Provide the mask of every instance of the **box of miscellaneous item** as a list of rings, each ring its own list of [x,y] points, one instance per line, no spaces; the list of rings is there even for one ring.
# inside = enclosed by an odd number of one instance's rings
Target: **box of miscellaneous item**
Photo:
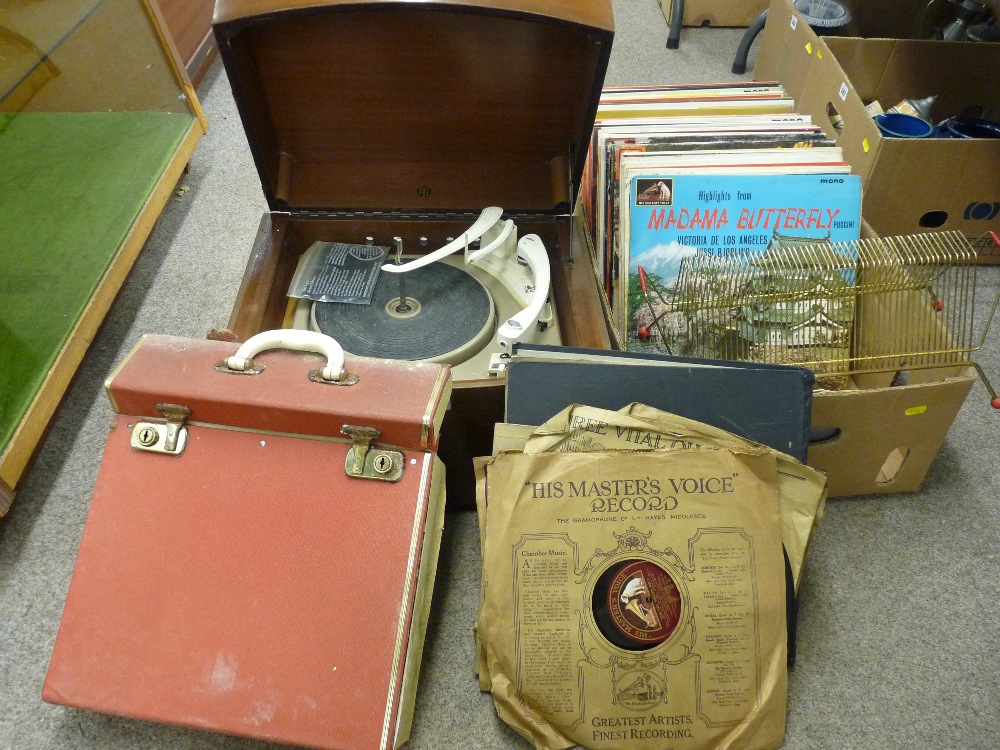
[[[582,227],[571,217],[614,35],[610,0],[568,3],[540,0],[397,3],[221,0],[216,7],[214,31],[271,212],[264,215],[228,327],[236,341],[278,327],[308,328],[331,334],[351,354],[380,358],[439,361],[452,365],[454,392],[442,432],[440,454],[448,469],[448,504],[474,506],[472,457],[489,454],[494,423],[503,418],[502,356],[514,340],[608,348],[610,338]]]
[[[843,149],[845,158],[864,181],[863,215],[873,228],[883,236],[912,233],[930,229],[958,230],[971,239],[1000,228],[1000,44],[984,42],[818,36],[789,0],[772,0],[754,75],[759,80],[779,80],[796,102],[797,111],[811,115]],[[883,33],[890,31],[885,13],[871,14],[867,21]],[[1000,254],[990,252],[979,255],[985,262],[1000,262]],[[864,37],[868,32],[856,25],[852,32]]]
[[[721,27],[745,27],[750,25],[767,6],[767,0],[684,0],[682,15],[682,25],[690,27],[714,26]],[[672,19],[674,0],[660,0],[661,9],[668,22]]]
[[[830,19],[846,10],[846,16],[838,28],[847,36],[863,38],[932,39],[955,41],[998,41],[989,0],[886,0],[876,3],[859,0],[796,0],[796,7],[809,11],[814,17]],[[823,26],[822,34],[829,35]]]

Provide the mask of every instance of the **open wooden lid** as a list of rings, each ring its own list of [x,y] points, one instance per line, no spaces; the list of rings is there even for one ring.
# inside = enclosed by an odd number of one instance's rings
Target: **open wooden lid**
[[[290,0],[217,0],[214,30],[271,211],[310,210],[431,212],[474,211],[496,204],[507,210],[565,214],[579,182],[614,35],[610,0],[369,0],[365,2]]]

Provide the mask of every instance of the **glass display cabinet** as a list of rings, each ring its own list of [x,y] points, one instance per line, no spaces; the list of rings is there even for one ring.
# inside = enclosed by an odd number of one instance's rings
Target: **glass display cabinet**
[[[7,511],[18,482],[72,377],[207,125],[185,70],[178,64],[173,42],[165,36],[159,10],[147,0],[7,0],[0,5],[0,517]]]

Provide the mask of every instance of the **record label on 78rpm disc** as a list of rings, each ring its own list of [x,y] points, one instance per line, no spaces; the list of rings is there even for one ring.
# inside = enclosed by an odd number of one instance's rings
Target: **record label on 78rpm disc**
[[[599,576],[592,594],[592,609],[598,629],[614,646],[631,651],[641,651],[650,649],[666,641],[674,632],[680,620],[681,610],[681,596],[675,581],[668,572],[653,562],[643,559],[629,559],[611,566]]]

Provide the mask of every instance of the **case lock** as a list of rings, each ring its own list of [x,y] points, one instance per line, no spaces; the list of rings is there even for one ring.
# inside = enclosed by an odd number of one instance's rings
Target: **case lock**
[[[139,421],[133,428],[131,436],[131,445],[133,449],[171,455],[179,455],[184,452],[187,442],[187,429],[183,426],[186,419],[191,415],[191,411],[188,407],[172,404],[157,404],[156,408],[166,417],[166,423]]]
[[[375,448],[371,445],[380,435],[380,430],[369,426],[344,425],[340,432],[352,438],[353,445],[348,451],[345,462],[345,473],[351,477],[372,479],[389,482],[398,482],[402,477],[404,464],[402,452]]]

